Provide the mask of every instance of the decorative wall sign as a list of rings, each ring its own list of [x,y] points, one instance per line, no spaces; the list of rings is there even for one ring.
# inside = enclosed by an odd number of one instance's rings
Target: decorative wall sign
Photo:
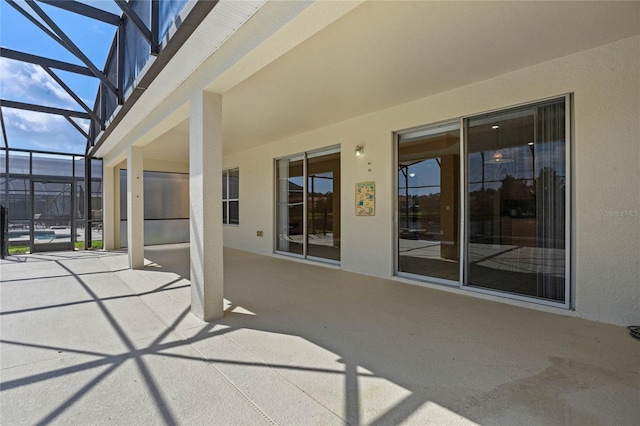
[[[356,183],[355,190],[355,208],[356,216],[375,216],[375,182],[371,182],[364,182]]]

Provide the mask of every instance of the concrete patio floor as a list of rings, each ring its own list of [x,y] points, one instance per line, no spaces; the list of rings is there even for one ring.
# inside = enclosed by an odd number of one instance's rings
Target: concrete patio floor
[[[225,249],[226,315],[209,325],[189,314],[188,246],[147,247],[145,270],[128,270],[126,252],[67,252],[11,257],[1,262],[0,425],[60,423],[83,425],[213,424],[228,425],[281,424],[302,425],[473,424],[596,424],[635,425],[640,417],[640,343],[629,336],[626,329],[297,262]]]

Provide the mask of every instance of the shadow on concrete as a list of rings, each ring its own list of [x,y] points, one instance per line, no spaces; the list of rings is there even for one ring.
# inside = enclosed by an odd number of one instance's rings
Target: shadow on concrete
[[[131,298],[185,288],[179,277],[147,291],[100,298],[80,275],[59,260],[47,255],[85,290],[86,300],[7,311],[1,315],[17,315],[82,304],[95,304],[127,350],[118,354],[5,340],[2,344],[96,356],[95,360],[1,383],[1,392],[43,381],[104,367],[55,409],[45,414],[37,424],[52,423],[127,361],[134,361],[162,422],[169,425],[181,422],[173,404],[166,400],[143,357],[154,356],[220,365],[272,369],[350,425],[380,425],[429,422],[437,424],[468,421],[487,423],[522,421],[541,424],[592,423],[598,419],[616,418],[618,425],[636,417],[639,409],[612,402],[607,412],[586,412],[584,401],[575,404],[576,395],[596,396],[617,389],[638,390],[637,354],[624,354],[630,347],[620,337],[624,329],[550,314],[301,263],[225,249],[225,297],[229,302],[223,318],[198,328],[185,340],[163,342],[190,314],[186,305],[172,323],[146,346],[138,349],[104,301]],[[180,346],[192,345],[243,330],[265,333],[267,345],[271,336],[293,336],[335,355],[339,368],[304,365],[314,361],[292,347],[282,346],[283,362],[251,362],[205,356],[200,357],[165,352]],[[146,251],[150,263],[145,269],[165,272],[188,271],[188,246]],[[298,381],[297,372],[342,377],[344,399],[341,408],[332,407],[316,393],[320,385]],[[397,390],[393,399],[384,400],[384,386]],[[376,390],[381,393],[384,406],[374,406]],[[362,385],[369,380],[381,380],[381,385]],[[623,406],[623,416],[608,417]],[[250,311],[253,315],[239,314],[238,309]]]

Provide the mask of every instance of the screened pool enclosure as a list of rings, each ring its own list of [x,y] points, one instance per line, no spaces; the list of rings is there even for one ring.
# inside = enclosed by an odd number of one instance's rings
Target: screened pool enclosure
[[[219,2],[120,0],[98,2],[30,0],[23,2],[8,0],[2,3],[3,35],[0,60],[7,71],[0,106],[2,146],[0,162],[0,202],[9,219],[3,226],[3,249],[7,241],[11,253],[102,247],[102,160],[95,158],[97,150],[202,21]],[[185,214],[182,210],[171,217],[150,217],[173,233],[179,228],[178,240],[184,240]],[[33,32],[34,44],[23,44],[23,28]],[[21,79],[31,82],[27,90],[9,90],[12,86],[21,87]],[[174,186],[185,179],[179,176],[169,180]],[[176,226],[167,228],[165,219],[172,219]],[[56,92],[57,99],[38,94]]]
[[[59,250],[71,250],[75,248],[102,248],[102,161],[93,159],[87,163],[84,156],[19,150],[1,150],[0,155],[0,166],[2,172],[0,178],[0,204],[7,208],[8,218],[7,238],[9,250],[14,253]]]

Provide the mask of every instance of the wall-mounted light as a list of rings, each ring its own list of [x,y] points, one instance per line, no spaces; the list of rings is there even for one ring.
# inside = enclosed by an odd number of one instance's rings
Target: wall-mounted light
[[[363,154],[363,146],[361,145],[357,145],[355,149],[355,155],[358,156],[362,156]]]

